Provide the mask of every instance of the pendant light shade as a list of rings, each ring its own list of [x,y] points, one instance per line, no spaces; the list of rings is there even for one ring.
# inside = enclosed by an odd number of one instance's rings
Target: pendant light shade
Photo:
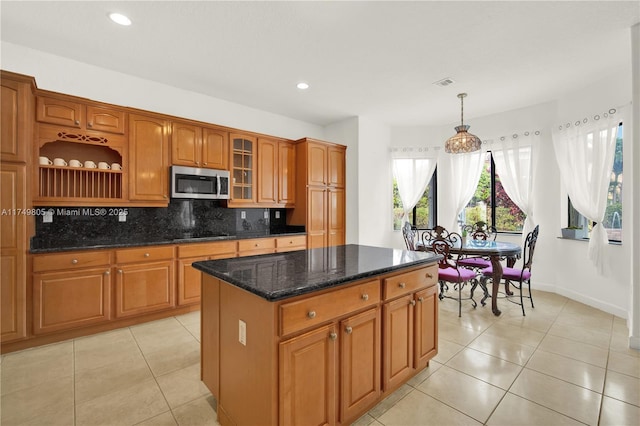
[[[467,96],[467,93],[461,93],[457,95],[461,102],[461,125],[454,127],[457,133],[446,141],[445,146],[445,152],[450,153],[466,153],[480,150],[481,146],[481,140],[476,136],[467,132],[470,126],[464,125],[463,118],[463,98]]]

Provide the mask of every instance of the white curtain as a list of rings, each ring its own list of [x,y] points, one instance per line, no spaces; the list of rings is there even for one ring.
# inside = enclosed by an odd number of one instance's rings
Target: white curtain
[[[597,222],[591,233],[588,252],[589,258],[596,266],[600,274],[606,273],[608,266],[608,259],[607,255],[608,243],[607,233],[602,224],[606,210],[608,189],[611,177],[615,149],[617,129],[620,119],[620,113],[613,109],[607,112],[590,116],[581,120],[564,124],[554,128],[553,135],[554,148],[563,183],[572,202],[577,211],[591,221]]]
[[[431,152],[428,147],[403,147],[401,148],[392,148],[391,152],[392,156],[392,162],[393,175],[396,181],[404,212],[402,223],[408,220],[409,214],[422,196],[433,174],[437,163],[436,154]]]
[[[491,142],[489,148],[492,152],[497,174],[506,193],[516,206],[525,213],[526,217],[522,233],[524,240],[530,231],[535,227],[533,199],[533,183],[534,159],[540,143],[540,131],[527,131],[520,134],[516,133],[509,136],[503,136]]]
[[[439,201],[443,201],[442,211],[446,212],[442,222],[447,229],[456,232],[460,232],[460,227],[458,221],[458,216],[469,202],[475,193],[485,160],[486,156],[486,152],[482,150],[476,152],[461,154],[451,154],[443,153],[441,158],[442,162],[447,167],[439,168],[439,180],[442,175],[443,188],[446,188],[446,192],[439,197]]]

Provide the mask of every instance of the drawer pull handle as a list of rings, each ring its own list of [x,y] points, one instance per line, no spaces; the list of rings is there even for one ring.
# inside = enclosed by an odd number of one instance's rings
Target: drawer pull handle
[[[144,256],[144,257],[148,257],[151,255],[149,253],[145,253]]]
[[[400,288],[405,288],[406,286],[407,285],[403,282],[400,282],[399,285]]]
[[[331,332],[329,336],[332,341],[335,341],[337,338],[337,333],[333,332]]]
[[[429,278],[433,278],[433,275],[430,273],[426,273],[426,277]]]
[[[71,263],[73,264],[77,264],[78,262],[78,260],[76,259],[72,259]]]
[[[259,247],[259,243],[257,243],[256,242],[255,247]]]
[[[345,331],[347,334],[351,334],[353,331],[353,330],[351,326],[347,326],[345,329]]]
[[[416,305],[416,301],[415,300],[411,300],[410,303],[411,306],[415,306]]]
[[[419,302],[423,302],[424,300],[424,298],[423,297],[419,297],[418,300]]]
[[[314,311],[309,311],[307,315],[308,317],[308,318],[312,319],[316,317],[316,312]]]
[[[362,294],[361,298],[363,301],[367,301],[369,298],[368,294]]]

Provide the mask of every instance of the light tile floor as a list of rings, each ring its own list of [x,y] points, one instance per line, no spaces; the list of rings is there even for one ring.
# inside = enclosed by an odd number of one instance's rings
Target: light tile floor
[[[640,425],[640,351],[628,349],[626,321],[550,292],[534,292],[535,309],[526,308],[527,316],[522,317],[520,307],[500,299],[502,317],[494,318],[488,306],[475,308],[464,302],[462,318],[457,317],[457,302],[446,299],[440,303],[439,330],[439,352],[427,368],[359,419],[356,425],[597,425]],[[4,355],[0,361],[1,387],[0,423],[4,426],[23,425],[110,425],[216,425],[215,401],[199,378],[199,311],[184,315]]]

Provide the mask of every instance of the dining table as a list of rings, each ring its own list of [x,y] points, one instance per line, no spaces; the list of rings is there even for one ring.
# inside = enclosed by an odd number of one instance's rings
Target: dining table
[[[506,259],[508,267],[512,267],[517,259],[521,256],[521,247],[516,244],[507,242],[490,240],[463,239],[461,245],[454,245],[450,249],[450,253],[462,255],[469,257],[480,257],[489,259],[492,266],[492,284],[491,301],[492,311],[494,315],[498,316],[502,313],[498,308],[497,303],[497,298],[499,286],[503,274],[502,259]],[[415,249],[419,250],[428,251],[431,247],[420,245]],[[482,306],[488,296],[487,289],[483,287],[485,294],[481,300]],[[505,294],[511,294],[507,283],[505,283]]]

